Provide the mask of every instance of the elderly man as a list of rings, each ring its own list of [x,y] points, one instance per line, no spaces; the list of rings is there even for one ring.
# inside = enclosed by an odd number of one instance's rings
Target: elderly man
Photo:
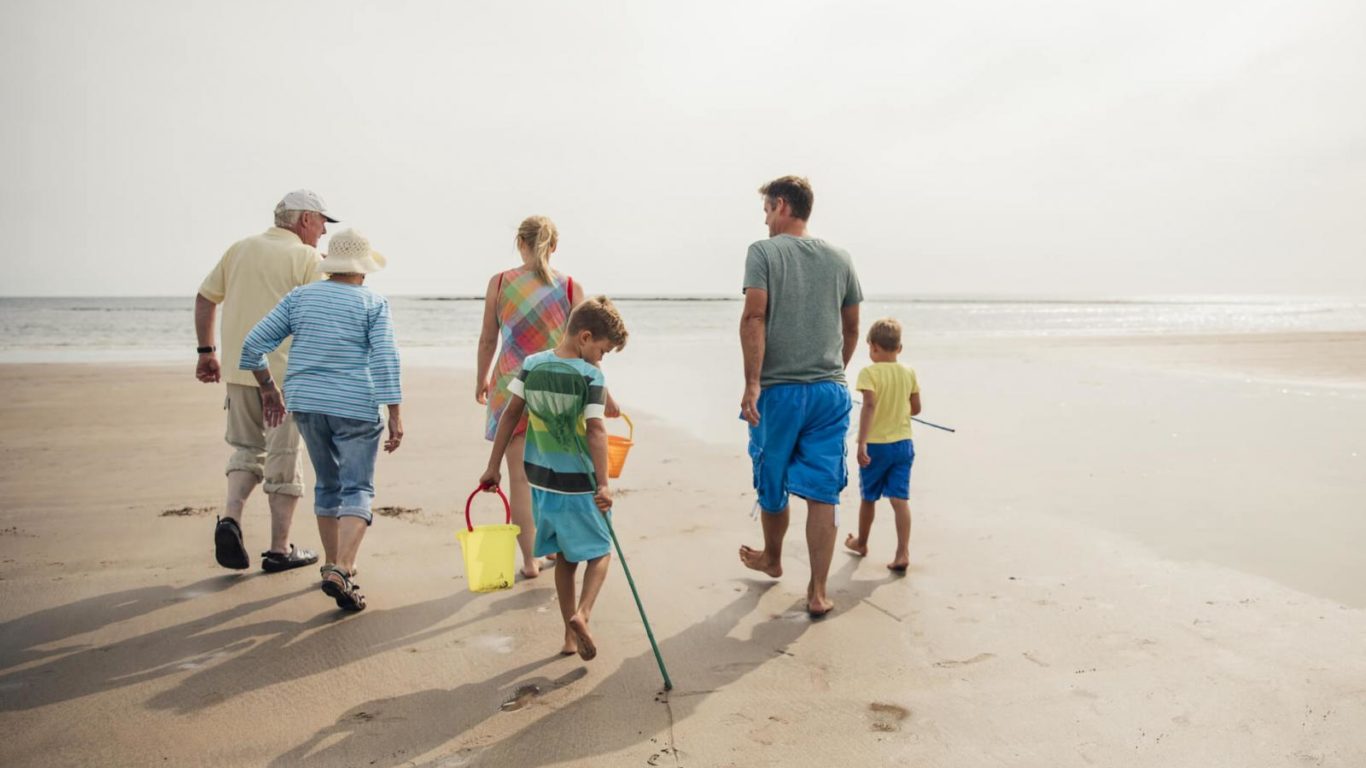
[[[262,555],[262,569],[271,573],[317,563],[318,554],[293,546],[288,539],[294,511],[303,492],[298,451],[300,435],[289,416],[275,428],[265,424],[258,382],[251,372],[239,368],[242,346],[247,333],[293,289],[321,278],[317,242],[332,219],[320,197],[310,190],[298,190],[285,195],[275,209],[275,225],[262,234],[246,238],[230,247],[201,285],[195,304],[195,326],[199,344],[196,376],[200,382],[215,383],[226,377],[226,441],[234,450],[226,469],[228,491],[224,514],[218,520],[214,535],[217,562],[225,568],[244,569],[250,567],[241,527],[243,505],[259,482],[268,496],[271,519],[271,544]],[[216,311],[219,303],[223,305],[222,350],[227,372],[223,372],[214,346]],[[268,357],[271,371],[287,371],[287,342]]]
[[[847,481],[845,450],[851,403],[843,374],[857,345],[861,288],[848,253],[806,233],[814,198],[812,187],[804,177],[786,176],[760,187],[769,239],[752,243],[747,254],[744,282],[745,302],[740,327],[745,379],[741,410],[750,427],[750,451],[765,543],[761,551],[742,545],[738,555],[745,566],[776,578],[781,576],[782,545],[789,521],[789,493],[807,500],[806,536],[811,570],[806,606],[812,618],[823,616],[835,607],[825,591],[836,538],[835,506]]]

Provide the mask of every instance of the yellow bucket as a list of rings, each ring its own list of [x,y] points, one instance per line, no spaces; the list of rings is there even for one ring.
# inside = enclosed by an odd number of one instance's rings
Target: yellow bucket
[[[461,545],[467,581],[471,592],[490,592],[511,588],[515,580],[515,558],[517,537],[520,527],[510,523],[511,515],[509,502],[499,487],[494,489],[502,500],[505,510],[505,524],[472,525],[470,517],[471,507],[474,498],[486,489],[476,489],[467,500],[465,513],[467,528],[456,533]]]
[[[630,418],[624,412],[620,415],[626,422],[630,430],[630,437],[624,437],[608,435],[608,453],[609,477],[614,479],[620,476],[629,451],[633,444],[634,428]]]

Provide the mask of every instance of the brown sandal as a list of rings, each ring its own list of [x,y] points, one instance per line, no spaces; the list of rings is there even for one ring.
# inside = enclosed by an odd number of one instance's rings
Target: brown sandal
[[[334,565],[326,565],[321,569],[323,573],[322,591],[335,600],[338,607],[344,610],[355,611],[365,610],[366,604],[364,596],[359,590],[359,585],[353,582],[347,573],[342,569]],[[329,578],[332,574],[336,576],[340,581]]]

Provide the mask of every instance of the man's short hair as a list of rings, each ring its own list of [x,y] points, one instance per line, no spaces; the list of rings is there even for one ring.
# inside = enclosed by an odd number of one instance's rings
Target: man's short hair
[[[568,334],[575,335],[585,330],[590,331],[595,339],[609,339],[614,345],[615,351],[623,349],[627,341],[628,333],[623,320],[612,302],[604,294],[586,299],[572,311],[568,323]]]
[[[814,202],[814,192],[807,178],[792,175],[788,175],[772,181],[759,188],[759,192],[765,196],[771,204],[775,205],[778,199],[786,200],[793,216],[804,221],[808,220],[811,214]]]
[[[275,226],[286,229],[291,229],[297,225],[301,216],[305,212],[300,210],[288,210],[277,206],[274,215]]]
[[[875,321],[868,330],[867,341],[886,351],[897,351],[901,346],[902,325],[895,318],[883,318]]]

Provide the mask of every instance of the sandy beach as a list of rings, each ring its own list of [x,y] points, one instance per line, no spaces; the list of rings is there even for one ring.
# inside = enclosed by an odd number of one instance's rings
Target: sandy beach
[[[910,572],[890,574],[891,514],[883,507],[866,560],[837,551],[831,582],[835,613],[814,623],[801,609],[807,577],[800,511],[788,536],[786,574],[777,582],[742,568],[735,548],[760,539],[742,440],[703,440],[648,413],[635,414],[637,440],[617,489],[616,527],[676,687],[666,694],[618,563],[593,616],[601,653],[592,663],[558,656],[560,627],[550,575],[489,595],[467,591],[454,534],[487,451],[466,370],[405,369],[405,447],[378,462],[378,516],[358,562],[370,609],[343,617],[317,589],[317,571],[227,573],[213,564],[211,528],[223,492],[222,388],[194,383],[190,366],[0,365],[0,721],[2,766],[828,766],[1366,766],[1366,563],[1359,555],[1366,531],[1366,337],[1357,333],[923,343],[910,355],[925,388],[926,418],[956,427],[954,435],[917,426]],[[265,550],[267,516],[259,495],[245,514],[248,551]],[[308,502],[295,518],[295,541],[318,545]],[[846,489],[840,538],[855,525],[857,487]]]

